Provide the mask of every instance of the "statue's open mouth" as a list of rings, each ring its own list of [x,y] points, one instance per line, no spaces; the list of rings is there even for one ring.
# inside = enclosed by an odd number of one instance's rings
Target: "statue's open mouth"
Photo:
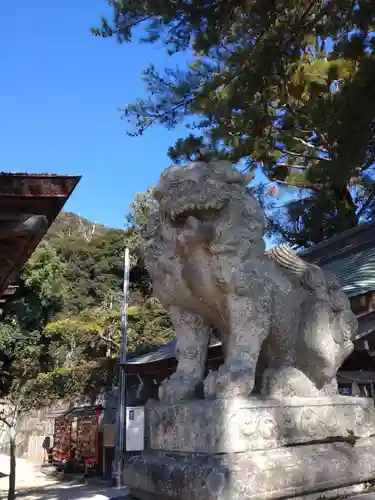
[[[167,213],[168,218],[175,223],[182,223],[188,219],[189,217],[193,217],[199,220],[211,220],[218,216],[218,211],[223,208],[223,203],[219,203],[218,201],[211,201],[213,202],[193,204],[195,203],[189,203],[185,205],[173,204],[171,209]]]

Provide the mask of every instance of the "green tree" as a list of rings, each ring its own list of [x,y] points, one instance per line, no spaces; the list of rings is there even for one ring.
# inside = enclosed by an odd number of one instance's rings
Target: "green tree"
[[[21,418],[25,417],[27,413],[34,409],[46,406],[67,395],[69,389],[67,385],[62,386],[57,373],[40,373],[31,379],[26,376],[26,371],[13,368],[11,375],[12,380],[11,385],[7,391],[7,397],[0,401],[0,423],[8,430],[9,452],[10,468],[8,494],[8,500],[14,500],[16,497],[15,489],[16,481],[16,444],[17,428]],[[8,372],[2,371],[2,376],[10,376]],[[15,364],[17,363],[17,358],[14,358]],[[21,357],[22,365],[24,366],[23,360]]]
[[[5,323],[16,317],[19,321],[21,326],[24,331],[40,330],[54,315],[62,309],[66,296],[65,281],[63,277],[66,271],[66,267],[59,257],[54,248],[43,242],[36,250],[26,264],[16,284],[18,287],[16,299],[9,303],[3,312],[2,318]]]
[[[0,349],[4,369],[11,375],[3,380],[0,393],[6,393],[12,384],[14,376],[26,380],[36,375],[40,370],[47,369],[49,364],[48,357],[49,340],[44,336],[44,328],[55,315],[62,310],[65,296],[64,277],[65,266],[59,258],[55,250],[43,242],[33,254],[25,266],[17,282],[18,288],[16,298],[4,307],[0,325]]]
[[[152,195],[152,190],[148,189],[146,192],[135,195],[135,199],[130,205],[130,210],[127,219],[126,244],[130,250],[131,262],[130,282],[131,288],[131,301],[139,299],[139,293],[143,298],[150,294],[152,287],[151,279],[145,267],[141,250],[142,238],[142,232],[145,230],[150,212],[156,208],[156,203]]]
[[[128,314],[128,349],[130,356],[144,352],[166,343],[175,335],[168,315],[156,298],[152,296],[152,281],[145,267],[141,250],[142,238],[142,233],[146,227],[149,214],[156,209],[156,203],[152,195],[152,190],[148,189],[145,193],[136,194],[134,202],[130,203],[130,210],[127,220],[126,244],[129,248],[132,258],[132,266],[130,276],[130,296]]]
[[[159,302],[155,297],[148,297],[138,304],[128,308],[128,348],[131,353],[136,354],[141,354],[164,344],[173,338],[175,334],[168,315]]]
[[[96,360],[105,361],[108,352],[113,358],[118,355],[117,349],[120,336],[123,293],[124,251],[125,246],[129,247],[131,258],[129,309],[128,326],[128,347],[129,355],[149,350],[169,340],[173,334],[168,316],[159,303],[151,297],[152,283],[143,262],[140,247],[143,230],[147,222],[148,214],[156,206],[149,189],[147,192],[136,195],[127,218],[126,231],[112,230],[96,224],[92,238],[87,238],[81,227],[92,228],[93,223],[71,213],[61,213],[45,239],[53,247],[66,267],[63,277],[66,290],[63,309],[46,327],[45,334],[49,342],[49,359],[54,367],[74,368],[86,362],[90,363]]]
[[[64,279],[66,283],[66,295],[64,303],[64,313],[78,313],[88,308],[100,306],[105,299],[112,290],[121,290],[123,277],[123,259],[125,235],[124,231],[111,229],[93,223],[75,214],[69,213],[61,213],[46,236],[46,240],[55,250],[66,267],[64,274]]]
[[[5,400],[0,400],[0,422],[6,429],[8,433],[9,448],[10,471],[9,475],[8,500],[14,500],[16,497],[15,491],[16,477],[16,436],[17,426],[20,419],[24,414],[34,408],[34,404],[38,405],[47,402],[43,398],[41,394],[33,394],[33,402],[32,404],[30,399],[25,399],[25,392],[27,381],[21,381],[16,377],[14,377],[12,386]],[[3,374],[7,375],[4,371]]]
[[[115,371],[115,363],[111,356],[116,349],[119,336],[120,314],[119,309],[94,309],[75,316],[64,313],[64,302],[67,296],[66,264],[62,262],[56,251],[49,243],[43,242],[37,249],[24,268],[18,281],[18,291],[16,299],[4,307],[0,326],[1,384],[0,422],[8,428],[10,456],[10,468],[8,500],[15,500],[16,459],[16,434],[19,421],[28,412],[34,409],[49,405],[60,399],[71,400],[82,395],[96,392],[112,382]],[[113,304],[113,297],[106,301]],[[102,270],[104,277],[106,267]]]
[[[0,421],[8,428],[11,457],[10,485],[8,499],[13,500],[15,484],[15,453],[17,424],[23,415],[33,409],[51,404],[60,399],[72,400],[84,394],[94,396],[99,390],[111,388],[117,377],[117,360],[121,335],[121,315],[123,295],[123,261],[125,245],[129,246],[134,256],[131,277],[128,338],[128,348],[131,353],[144,352],[169,340],[174,335],[168,316],[157,301],[151,297],[151,283],[141,260],[139,251],[140,235],[147,218],[148,205],[152,206],[151,196],[147,193],[137,197],[131,212],[127,231],[113,230],[95,224],[71,213],[60,215],[46,237],[23,269],[17,282],[18,288],[16,298],[4,307],[0,329]]]
[[[40,372],[33,378],[27,378],[19,373],[12,372],[12,383],[7,392],[7,397],[0,401],[0,422],[8,428],[10,459],[10,472],[9,477],[8,500],[15,500],[16,468],[16,438],[18,423],[22,417],[32,410],[50,405],[59,400],[64,399],[70,401],[84,394],[92,394],[105,387],[109,377],[109,373],[113,371],[113,366],[97,361],[89,363],[83,363],[79,366],[68,368],[59,368],[46,372]],[[3,371],[3,375],[9,375]]]
[[[120,307],[111,308],[104,307],[85,310],[76,315],[64,316],[60,319],[49,323],[45,329],[45,335],[51,338],[50,351],[50,355],[54,362],[55,367],[72,367],[81,365],[85,361],[97,360],[101,358],[117,356],[119,349],[121,334],[121,311]]]
[[[191,134],[177,142],[169,151],[170,158],[177,162],[199,158],[226,157],[234,162],[243,161],[249,169],[261,169],[268,179],[268,192],[274,193],[276,189],[292,198],[292,204],[277,209],[271,200],[270,230],[299,246],[307,246],[371,217],[375,206],[374,172],[375,60],[374,48],[375,4],[372,0],[226,0],[182,0],[161,3],[156,0],[133,1],[109,0],[114,12],[113,21],[103,20],[101,28],[93,30],[96,35],[117,37],[120,42],[129,42],[138,26],[145,27],[145,35],[140,41],[147,43],[163,42],[170,54],[191,50],[191,61],[186,68],[167,68],[161,75],[152,64],[144,73],[148,95],[125,108],[124,115],[135,127],[129,134],[141,135],[156,122],[172,128],[188,117]]]
[[[1,394],[4,398],[0,405],[0,420],[9,430],[10,466],[8,500],[15,499],[16,455],[16,431],[20,416],[31,409],[49,402],[56,391],[51,391],[49,386],[40,382],[43,377],[43,371],[49,367],[46,358],[49,343],[44,335],[44,327],[48,322],[62,307],[64,296],[64,290],[61,279],[64,268],[55,251],[47,245],[41,244],[27,263],[18,281],[18,296],[15,301],[4,308],[0,330],[1,376]]]

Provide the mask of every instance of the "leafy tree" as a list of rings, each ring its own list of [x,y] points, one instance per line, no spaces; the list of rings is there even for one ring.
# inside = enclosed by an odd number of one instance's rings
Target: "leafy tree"
[[[77,313],[90,307],[99,307],[112,290],[122,290],[123,271],[124,231],[109,229],[99,225],[95,225],[95,232],[88,238],[86,228],[93,227],[92,223],[86,219],[71,213],[61,213],[46,236],[46,240],[55,250],[66,267],[64,274],[64,279],[66,283],[66,295],[64,303],[64,313]]]
[[[21,416],[25,413],[29,411],[34,407],[29,398],[25,398],[25,392],[27,381],[21,381],[16,377],[14,377],[12,386],[5,400],[0,400],[0,423],[5,427],[8,432],[9,444],[10,470],[9,478],[8,497],[7,495],[8,500],[14,500],[16,497],[15,491],[16,477],[16,436],[17,426]],[[37,399],[39,403],[45,403],[45,400],[41,399],[39,395],[34,394],[33,401],[34,403]],[[2,375],[6,374],[4,371]]]
[[[173,334],[168,316],[159,303],[151,297],[152,283],[143,262],[140,250],[141,233],[147,221],[148,214],[155,204],[150,191],[136,195],[128,216],[126,231],[111,230],[98,225],[94,236],[88,241],[82,233],[80,220],[85,227],[90,227],[90,222],[81,218],[77,221],[77,216],[70,213],[60,215],[45,239],[53,246],[66,268],[64,275],[66,292],[63,309],[45,329],[45,334],[49,341],[49,359],[54,367],[73,367],[87,361],[105,358],[109,352],[111,356],[117,356],[121,327],[121,315],[123,295],[123,272],[124,246],[130,249],[131,260],[128,326],[128,345],[129,355],[146,351],[169,340]]]
[[[62,318],[48,324],[45,330],[45,334],[51,338],[50,351],[50,355],[57,367],[63,366],[68,367],[79,365],[85,360],[93,360],[106,357],[116,356],[119,350],[121,335],[121,308],[112,309],[97,308],[83,311],[79,314],[67,317],[63,316]]]
[[[115,371],[115,363],[113,359],[108,359],[107,353],[109,338],[114,345],[119,335],[120,313],[115,309],[104,311],[95,309],[75,317],[65,310],[68,291],[67,280],[68,267],[48,241],[44,241],[32,256],[24,268],[17,282],[18,286],[17,297],[4,307],[0,329],[0,352],[1,368],[0,373],[1,387],[0,421],[9,430],[10,469],[8,499],[13,500],[15,493],[16,462],[15,460],[17,427],[21,417],[33,409],[49,405],[59,399],[71,400],[83,394],[93,393],[111,384]],[[115,290],[111,290],[103,300],[103,305],[114,303]],[[106,254],[107,250],[98,244],[96,251]],[[104,275],[109,269],[101,262],[101,271]],[[101,257],[97,257],[98,261],[105,260]],[[109,285],[105,283],[102,290]]]
[[[84,362],[77,366],[69,368],[59,368],[46,372],[41,372],[31,379],[19,374],[12,374],[12,385],[8,391],[6,399],[0,401],[0,422],[8,429],[10,460],[10,472],[9,477],[8,500],[15,500],[16,468],[16,441],[17,427],[20,419],[33,409],[48,406],[61,399],[73,400],[84,394],[94,393],[107,386],[107,382],[114,371],[114,365],[98,361]]]
[[[127,232],[108,229],[98,224],[90,239],[80,226],[93,227],[90,222],[73,214],[61,214],[46,237],[25,266],[17,282],[18,288],[16,298],[4,307],[0,329],[0,395],[3,399],[0,405],[0,421],[9,429],[11,471],[8,499],[14,500],[16,437],[17,425],[21,417],[32,409],[48,405],[60,399],[72,400],[82,395],[93,395],[100,390],[112,387],[117,375],[117,359],[121,335],[121,323],[124,245],[128,245],[135,256],[131,276],[131,291],[129,312],[128,349],[134,353],[147,351],[169,340],[173,334],[168,316],[157,301],[150,296],[150,281],[139,255],[140,232],[147,218],[148,203],[152,204],[151,197],[147,194],[137,197],[129,217],[129,226]]]
[[[268,192],[286,194],[294,202],[278,208],[271,200],[270,230],[299,246],[307,246],[357,224],[362,220],[371,217],[375,208],[374,155],[375,102],[373,95],[375,80],[374,28],[375,24],[375,3],[371,0],[201,0],[165,2],[154,0],[134,1],[110,0],[114,14],[112,23],[104,19],[101,28],[93,30],[94,34],[106,37],[114,36],[121,42],[131,41],[138,25],[145,27],[144,43],[162,42],[170,54],[191,50],[191,63],[185,68],[167,68],[161,75],[152,64],[145,71],[144,76],[149,96],[126,107],[123,115],[135,126],[130,135],[141,135],[156,122],[172,128],[188,117],[192,133],[169,149],[169,156],[176,162],[200,158],[225,157],[235,162],[244,161],[248,169],[261,169],[268,179]]]
[[[128,308],[128,349],[132,355],[145,352],[164,344],[173,338],[175,334],[168,315],[156,298],[152,297],[148,297],[138,306],[134,305]]]
[[[43,243],[36,250],[25,266],[17,283],[18,287],[16,299],[5,306],[3,311],[0,326],[0,354],[2,358],[3,367],[10,376],[3,379],[0,391],[6,394],[15,377],[24,380],[34,377],[41,370],[47,367],[49,361],[46,357],[48,349],[48,340],[44,335],[44,329],[46,325],[63,307],[65,292],[63,276],[65,268],[54,249]]]
[[[152,190],[148,189],[146,192],[135,195],[135,200],[130,205],[130,209],[127,220],[126,244],[130,250],[131,262],[130,282],[131,286],[131,295],[136,297],[138,292],[144,297],[150,294],[152,287],[151,279],[144,265],[141,249],[142,237],[142,231],[146,228],[148,217],[151,211],[155,209],[156,203],[152,195]]]
[[[68,395],[71,396],[81,394],[84,387],[87,376],[84,372],[81,376],[81,384],[76,384],[73,388],[71,383],[62,384],[62,379],[61,374],[57,372],[47,373],[39,373],[35,377],[30,379],[25,370],[17,370],[13,369],[11,386],[8,389],[6,398],[0,401],[0,423],[8,430],[9,446],[10,472],[9,477],[8,500],[14,500],[16,497],[15,491],[16,479],[16,443],[17,429],[21,418],[34,409],[46,406]],[[9,376],[10,374],[3,371],[2,375]]]
[[[128,218],[127,244],[133,256],[133,264],[130,276],[131,282],[131,288],[130,307],[128,311],[128,333],[129,351],[136,353],[143,352],[165,343],[175,335],[168,315],[156,298],[152,296],[152,281],[146,269],[140,249],[142,241],[142,231],[146,228],[149,213],[156,208],[156,203],[152,195],[152,190],[148,189],[145,193],[137,194],[133,203],[131,203]]]
[[[79,317],[70,316],[63,319],[52,321],[63,313],[66,294],[66,266],[60,259],[57,252],[45,241],[35,252],[24,268],[18,281],[18,294],[15,300],[4,308],[0,330],[0,351],[2,360],[0,373],[1,387],[0,422],[8,429],[10,458],[10,468],[8,500],[15,499],[16,457],[16,433],[20,418],[33,409],[49,405],[60,399],[73,399],[84,394],[96,391],[111,383],[115,372],[114,360],[106,359],[109,342],[113,351],[119,336],[120,313],[114,309],[110,311],[93,310],[90,315],[86,312]]]
[[[65,283],[63,277],[66,271],[66,267],[59,257],[55,249],[43,242],[35,251],[25,266],[20,277],[16,283],[18,287],[16,299],[9,303],[3,313],[3,322],[8,322],[17,317],[23,330],[29,332],[35,330],[39,330],[58,312],[62,309],[66,295]]]
[[[39,382],[44,377],[43,372],[46,367],[46,350],[47,346],[44,334],[44,327],[54,314],[61,310],[64,294],[61,278],[64,268],[55,251],[43,243],[35,252],[26,265],[18,282],[19,287],[17,299],[5,308],[0,326],[0,352],[2,357],[1,368],[1,394],[6,397],[0,405],[0,420],[9,430],[10,466],[8,500],[15,499],[16,451],[16,431],[20,416],[34,407],[45,404],[52,399],[54,393],[48,385]]]

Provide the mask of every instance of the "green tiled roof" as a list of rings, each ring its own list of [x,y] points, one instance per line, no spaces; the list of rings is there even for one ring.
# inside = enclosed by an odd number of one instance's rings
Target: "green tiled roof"
[[[342,287],[349,297],[357,296],[371,291],[375,291],[375,246],[358,250],[353,253],[341,258],[322,265],[323,269],[331,271],[338,279]],[[155,351],[126,361],[124,366],[135,365],[139,365],[158,362],[175,357],[176,340],[175,339]],[[365,315],[359,319],[359,332],[358,339],[373,331],[374,320],[373,316]],[[211,340],[210,348],[221,344],[214,336]]]
[[[375,291],[375,247],[361,250],[342,258],[322,265],[323,268],[328,270],[335,274],[339,281],[343,289],[349,297],[360,295],[371,291]]]

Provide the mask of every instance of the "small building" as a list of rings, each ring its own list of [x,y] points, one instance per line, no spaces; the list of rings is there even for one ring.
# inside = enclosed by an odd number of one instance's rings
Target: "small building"
[[[338,375],[340,392],[347,394],[374,396],[375,372],[375,222],[368,222],[346,231],[300,252],[300,256],[309,262],[317,264],[326,270],[333,272],[350,299],[353,310],[357,316],[359,323],[359,330],[355,342],[355,350],[343,364]],[[157,385],[175,370],[177,363],[175,356],[176,340],[173,340],[155,351],[138,357],[128,359],[122,367],[128,375],[138,376],[141,380],[154,380]],[[207,358],[207,369],[216,369],[223,361],[223,355],[220,341],[212,337]],[[155,394],[155,389],[151,395]]]
[[[65,470],[88,472],[111,479],[112,475],[112,465],[115,457],[116,435],[116,419],[118,403],[117,389],[108,392],[104,391],[99,394],[93,399],[85,396],[73,403],[59,403],[48,409],[47,416],[53,423],[53,441],[52,459],[55,466],[64,465]]]
[[[47,418],[51,419],[54,423],[52,455],[52,461],[58,466],[59,464],[63,465],[67,471],[97,471],[100,466],[101,457],[100,454],[100,427],[104,408],[102,398],[98,397],[94,402],[88,398],[84,398],[72,404],[67,404],[61,403],[49,409],[47,413]]]

